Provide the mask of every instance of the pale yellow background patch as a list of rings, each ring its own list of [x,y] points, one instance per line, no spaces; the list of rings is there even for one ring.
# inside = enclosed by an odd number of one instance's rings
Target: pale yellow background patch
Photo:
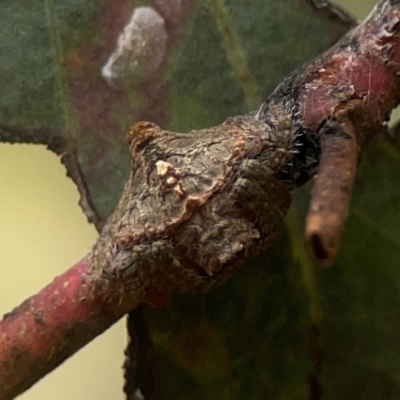
[[[0,314],[7,312],[40,289],[80,259],[89,251],[97,236],[94,227],[88,224],[78,204],[78,192],[72,181],[66,177],[64,168],[56,155],[41,146],[25,145],[0,145]],[[123,399],[122,389],[123,381],[122,375],[123,351],[126,339],[125,328],[125,321],[121,321],[78,353],[24,394],[18,398],[22,400],[113,400]]]

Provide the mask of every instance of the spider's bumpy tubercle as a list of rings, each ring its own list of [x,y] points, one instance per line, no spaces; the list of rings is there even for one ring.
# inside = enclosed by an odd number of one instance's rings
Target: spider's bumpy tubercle
[[[267,101],[255,112],[251,114],[254,118],[267,124],[277,137],[281,136],[290,138],[290,143],[287,144],[291,155],[286,164],[277,172],[277,177],[281,180],[288,183],[293,187],[299,187],[303,185],[311,179],[316,174],[320,160],[321,148],[320,141],[317,132],[307,128],[301,119],[297,107],[291,105],[292,102],[286,103],[284,98],[280,92],[280,85]]]
[[[280,132],[251,116],[240,116],[229,119],[220,126],[184,133],[176,133],[163,130],[154,124],[142,122],[132,128],[128,141],[132,156],[132,171],[121,200],[94,250],[93,268],[96,274],[108,280],[121,275],[133,280],[135,287],[141,286],[144,292],[149,287],[161,289],[167,288],[188,291],[205,290],[211,286],[224,280],[247,259],[256,255],[266,248],[283,231],[283,219],[290,205],[290,191],[293,187],[292,183],[279,179],[280,170],[292,160],[293,140],[290,121],[280,120]]]

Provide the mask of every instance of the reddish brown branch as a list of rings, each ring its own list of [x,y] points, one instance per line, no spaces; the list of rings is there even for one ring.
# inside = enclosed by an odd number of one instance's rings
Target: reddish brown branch
[[[132,292],[121,298],[117,290],[95,285],[90,276],[88,261],[86,257],[65,273],[57,278],[40,292],[6,315],[0,325],[0,400],[9,400],[20,394],[56,367],[95,337],[102,333],[125,314],[139,303],[140,299]]]
[[[270,125],[279,125],[275,122],[287,117],[298,134],[295,140],[298,150],[293,159],[292,166],[282,178],[293,179],[298,187],[317,172],[316,185],[312,198],[306,233],[315,257],[326,264],[332,262],[339,248],[340,236],[346,220],[355,170],[356,146],[363,147],[373,136],[380,132],[388,120],[391,112],[399,103],[400,91],[400,2],[396,0],[388,0],[380,2],[366,20],[343,37],[334,47],[288,76],[255,114],[256,118],[263,120]],[[352,139],[349,143],[339,138],[334,139],[326,137],[325,125],[334,121],[347,122],[342,127]],[[340,189],[343,179],[348,180],[345,190]],[[317,168],[316,158],[321,165]],[[312,2],[317,6],[322,2]],[[341,205],[336,204],[340,198]]]
[[[306,67],[300,85],[304,85],[301,100],[301,113],[305,126],[318,130],[322,150],[307,221],[306,234],[316,259],[329,265],[334,259],[339,249],[340,237],[347,217],[359,149],[384,128],[393,108],[397,105],[400,97],[400,81],[398,77],[400,73],[400,1],[393,0],[380,2],[366,20],[346,36],[334,47]],[[337,128],[332,129],[335,123]]]
[[[307,221],[306,234],[316,259],[326,264],[332,263],[339,248],[340,236],[346,220],[356,166],[356,157],[358,150],[383,128],[400,99],[400,81],[398,77],[400,73],[400,2],[396,0],[388,0],[380,2],[366,20],[343,37],[334,47],[288,76],[255,114],[256,118],[264,121],[279,130],[279,121],[287,119],[292,130],[296,130],[295,145],[298,149],[285,173],[281,175],[282,179],[292,179],[294,184],[300,186],[317,172],[316,180],[310,207],[310,214]],[[326,135],[326,127],[338,120],[342,127],[333,135]],[[348,135],[352,140],[345,140]],[[313,2],[317,5],[321,2]]]
[[[315,180],[312,197],[307,219],[307,238],[318,261],[325,265],[332,262],[336,255],[339,247],[341,233],[344,228],[344,223],[347,217],[351,193],[358,160],[358,144],[350,122],[341,124],[336,121],[329,121],[321,130],[321,158],[322,162]]]

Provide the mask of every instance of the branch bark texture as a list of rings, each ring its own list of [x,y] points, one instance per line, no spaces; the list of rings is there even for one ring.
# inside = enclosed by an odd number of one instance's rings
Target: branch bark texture
[[[33,297],[25,301],[11,312],[5,315],[0,324],[0,399],[5,400],[12,399],[23,392],[77,351],[97,336],[102,333],[141,301],[133,291],[121,297],[121,288],[115,287],[111,290],[108,286],[101,286],[98,282],[94,282],[90,276],[88,258],[84,258],[74,266],[56,279]]]

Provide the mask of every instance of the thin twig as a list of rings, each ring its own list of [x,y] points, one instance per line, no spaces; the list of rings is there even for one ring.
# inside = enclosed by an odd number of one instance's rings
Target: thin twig
[[[344,229],[344,224],[348,214],[350,199],[357,166],[359,150],[356,138],[350,121],[342,125],[336,121],[329,121],[321,130],[321,164],[315,179],[311,202],[307,218],[307,238],[314,252],[316,259],[323,264],[332,262],[338,252],[341,234]]]

